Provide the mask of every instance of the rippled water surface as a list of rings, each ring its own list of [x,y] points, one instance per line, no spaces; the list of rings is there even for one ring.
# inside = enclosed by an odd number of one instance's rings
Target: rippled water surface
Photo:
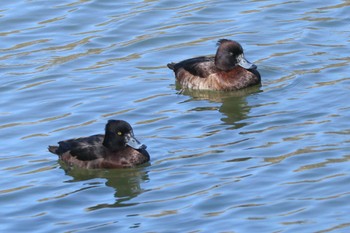
[[[321,1],[231,0],[181,1],[160,0],[136,1],[84,0],[70,1],[15,0],[2,2],[0,6],[0,135],[1,139],[0,164],[1,187],[0,191],[2,232],[289,232],[349,232],[350,172],[350,107],[349,103],[350,79],[350,0]],[[147,145],[151,156],[151,163],[134,169],[98,170],[68,169],[58,162],[57,157],[47,151],[47,146],[64,139],[102,133],[107,119],[123,119],[130,122],[138,139]],[[221,38],[235,39],[242,44],[247,58],[256,64],[262,76],[262,85],[237,92],[180,91],[175,84],[173,72],[166,67],[167,62],[180,60],[194,56],[216,53],[216,41]]]

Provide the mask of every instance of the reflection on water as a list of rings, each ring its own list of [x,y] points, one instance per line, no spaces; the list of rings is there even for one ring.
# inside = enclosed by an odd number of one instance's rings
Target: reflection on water
[[[103,170],[97,169],[91,170],[78,168],[74,167],[75,168],[70,167],[63,163],[60,163],[66,174],[72,177],[73,179],[67,182],[78,182],[93,179],[100,178],[107,181],[105,183],[106,185],[115,189],[115,203],[111,204],[106,204],[102,203],[95,206],[89,207],[88,210],[96,210],[102,208],[107,208],[127,206],[136,205],[137,203],[129,202],[134,198],[146,190],[142,189],[140,183],[143,183],[149,180],[148,174],[143,168],[144,166],[137,168],[117,169]]]
[[[216,102],[221,104],[218,109],[225,117],[221,118],[221,120],[229,125],[235,126],[232,128],[238,128],[242,127],[246,125],[246,123],[240,123],[240,121],[247,118],[249,114],[251,108],[247,102],[245,97],[252,95],[262,92],[260,85],[253,86],[245,89],[232,92],[225,92],[205,90],[180,89],[180,86],[177,85],[177,89],[182,95],[190,96],[192,100],[207,100],[212,102]]]

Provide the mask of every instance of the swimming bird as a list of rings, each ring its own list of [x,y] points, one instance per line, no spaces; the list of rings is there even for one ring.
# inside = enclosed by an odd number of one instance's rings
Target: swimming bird
[[[176,79],[183,88],[207,90],[232,91],[241,89],[261,83],[261,77],[256,65],[250,62],[245,58],[242,46],[236,41],[225,39],[220,39],[217,43],[218,46],[217,51],[215,56],[203,56],[187,59],[177,63],[171,63],[167,64],[168,68],[175,72]]]
[[[109,120],[105,127],[105,134],[92,135],[92,136],[66,140],[58,142],[59,146],[49,146],[48,150],[53,153],[59,155],[59,159],[71,166],[75,166],[83,168],[120,168],[133,167],[148,162],[150,158],[145,145],[140,143],[134,136],[133,129],[128,122],[121,120]]]

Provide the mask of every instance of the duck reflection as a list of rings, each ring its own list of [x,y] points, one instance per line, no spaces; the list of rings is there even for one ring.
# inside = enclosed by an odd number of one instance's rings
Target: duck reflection
[[[87,208],[90,210],[94,210],[104,208],[118,207],[125,206],[130,206],[138,204],[129,201],[136,197],[144,191],[141,186],[142,183],[149,180],[147,169],[144,169],[150,164],[146,164],[140,167],[133,168],[115,169],[86,169],[74,167],[75,168],[70,167],[63,163],[60,163],[61,167],[65,172],[65,173],[73,178],[73,179],[68,182],[74,182],[91,180],[97,178],[101,178],[106,180],[106,185],[115,189],[115,194],[114,194],[116,201],[111,204],[100,204]]]
[[[228,92],[218,91],[202,90],[180,89],[181,87],[177,83],[176,88],[181,94],[193,97],[191,100],[208,100],[214,102],[221,103],[223,104],[219,107],[219,111],[225,116],[221,120],[227,124],[232,125],[236,128],[240,128],[247,124],[238,122],[246,118],[251,108],[247,103],[246,97],[251,94],[261,92],[260,85],[255,86],[247,88],[240,90]]]

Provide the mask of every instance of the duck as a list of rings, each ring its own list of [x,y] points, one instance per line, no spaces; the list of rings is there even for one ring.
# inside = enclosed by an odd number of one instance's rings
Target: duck
[[[143,144],[135,138],[131,125],[127,122],[123,120],[108,120],[108,121],[105,127],[105,134],[98,134],[90,136],[71,139],[58,142],[58,146],[54,145],[48,147],[48,150],[52,153],[58,155],[60,160],[72,167],[77,167],[91,169],[129,168],[146,163],[150,160],[150,156],[146,150],[147,146]]]
[[[174,71],[177,82],[181,85],[182,88],[202,90],[228,91],[232,91],[241,89],[261,83],[261,77],[256,65],[250,62],[245,58],[243,48],[237,41],[226,39],[220,39],[217,43],[218,47],[215,56],[200,56],[184,60],[177,63],[173,62],[167,64],[168,68]]]

